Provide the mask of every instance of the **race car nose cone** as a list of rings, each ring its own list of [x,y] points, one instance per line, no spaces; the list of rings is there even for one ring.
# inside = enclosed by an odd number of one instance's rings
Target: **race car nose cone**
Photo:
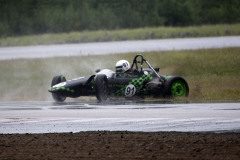
[[[72,93],[76,92],[72,89],[64,87],[53,87],[51,88],[47,91],[52,92],[68,92]]]

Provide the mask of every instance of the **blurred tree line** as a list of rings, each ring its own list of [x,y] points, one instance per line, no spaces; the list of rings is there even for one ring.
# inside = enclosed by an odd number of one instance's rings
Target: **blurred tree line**
[[[53,33],[88,30],[111,29],[136,28],[141,27],[166,26],[179,26],[196,25],[209,24],[232,23],[240,22],[240,0],[0,0],[0,36],[10,36],[34,34],[49,33]]]

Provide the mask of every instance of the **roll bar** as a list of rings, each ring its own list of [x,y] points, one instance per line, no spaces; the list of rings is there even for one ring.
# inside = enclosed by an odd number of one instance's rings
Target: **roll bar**
[[[150,64],[147,60],[143,58],[142,54],[137,54],[139,55],[136,55],[134,59],[132,64],[131,69],[133,69],[135,63],[135,65],[137,70],[138,70],[138,66],[137,63],[142,63],[141,64],[141,73],[143,70],[143,62],[145,62],[153,72],[160,80],[162,82],[166,81],[165,80],[165,78],[161,75],[156,72],[156,71]],[[141,57],[141,61],[139,62],[137,60],[138,57]]]

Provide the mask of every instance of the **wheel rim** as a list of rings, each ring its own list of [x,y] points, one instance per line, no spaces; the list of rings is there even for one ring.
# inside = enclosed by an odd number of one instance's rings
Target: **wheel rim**
[[[186,96],[187,91],[186,86],[184,82],[180,80],[176,80],[178,81],[174,81],[171,88],[172,95],[175,97],[178,96]]]

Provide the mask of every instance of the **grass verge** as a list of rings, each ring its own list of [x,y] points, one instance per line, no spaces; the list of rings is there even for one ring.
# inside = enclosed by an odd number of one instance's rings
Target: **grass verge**
[[[240,24],[229,24],[223,25],[206,25],[200,26],[178,27],[168,27],[142,28],[134,29],[112,30],[88,31],[79,32],[75,32],[56,34],[49,34],[37,35],[14,37],[8,37],[0,38],[0,46],[16,46],[39,45],[62,44],[71,43],[75,43],[98,42],[114,41],[135,40],[158,39],[175,38],[198,37],[224,36],[240,35]]]
[[[240,54],[240,48],[226,48],[224,49],[219,49],[184,51],[153,52],[143,53],[144,57],[155,67],[160,67],[160,73],[164,75],[181,75],[188,81],[190,89],[190,94],[188,98],[182,98],[174,100],[177,101],[198,101],[202,102],[209,101],[240,101]],[[65,75],[67,79],[71,79],[82,76],[93,74],[96,68],[108,68],[113,70],[116,62],[121,59],[125,59],[131,62],[137,53],[130,53],[128,54],[122,54],[91,56],[85,56],[61,57],[41,59],[28,59],[8,60],[0,61],[1,74],[0,85],[0,101],[27,101],[52,100],[50,93],[47,91],[50,85],[52,77],[60,74]]]

